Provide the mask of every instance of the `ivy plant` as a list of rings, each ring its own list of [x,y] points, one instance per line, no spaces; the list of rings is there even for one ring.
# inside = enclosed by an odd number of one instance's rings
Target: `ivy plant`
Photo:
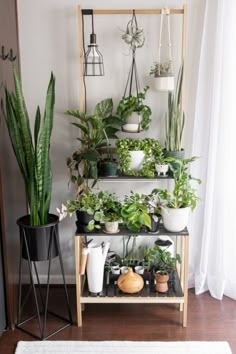
[[[143,130],[147,130],[148,129],[151,122],[150,115],[151,117],[152,112],[149,106],[144,104],[143,101],[145,100],[147,91],[149,88],[147,85],[142,92],[138,92],[137,95],[132,95],[126,96],[128,97],[123,96],[118,105],[117,110],[117,115],[119,115],[123,121],[123,124],[125,124],[128,117],[134,112],[138,113],[142,118],[140,125]]]
[[[158,157],[162,154],[162,149],[160,143],[156,140],[151,138],[139,139],[133,139],[127,138],[125,139],[121,139],[117,140],[116,144],[117,150],[117,157],[118,155],[121,170],[124,175],[138,176],[149,177],[155,177],[155,162]],[[142,169],[139,171],[133,171],[130,167],[131,158],[130,151],[140,151],[140,150],[144,151],[144,161]]]

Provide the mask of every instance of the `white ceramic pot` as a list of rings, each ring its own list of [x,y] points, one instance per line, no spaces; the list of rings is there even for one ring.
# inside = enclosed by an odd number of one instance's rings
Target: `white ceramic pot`
[[[121,274],[126,274],[128,271],[128,266],[123,266],[120,268]]]
[[[168,164],[155,164],[156,171],[158,176],[166,176],[167,172],[168,172],[169,166]]]
[[[144,267],[142,266],[137,266],[136,265],[135,270],[136,273],[141,275],[144,274]]]
[[[154,78],[155,82],[154,86],[156,90],[161,91],[173,91],[174,89],[174,76],[159,76]]]
[[[138,113],[137,112],[133,112],[126,120],[127,123],[123,125],[122,130],[126,132],[136,133],[142,130],[140,125],[142,120],[142,116],[138,115]]]
[[[171,232],[178,232],[182,231],[187,225],[190,208],[188,207],[184,208],[180,208],[178,209],[170,208],[166,208],[162,209],[162,214],[163,222],[165,229]]]
[[[119,222],[117,221],[113,221],[115,222],[105,222],[105,228],[106,232],[110,233],[114,233],[118,232],[119,228],[118,230],[119,226]]]
[[[129,151],[131,157],[130,168],[132,170],[136,171],[140,171],[142,169],[145,155],[143,150],[140,151]]]
[[[95,293],[99,293],[102,291],[103,287],[104,267],[107,254],[110,244],[109,242],[106,242],[104,247],[96,243],[91,242],[88,246],[87,270],[88,286],[90,292]]]

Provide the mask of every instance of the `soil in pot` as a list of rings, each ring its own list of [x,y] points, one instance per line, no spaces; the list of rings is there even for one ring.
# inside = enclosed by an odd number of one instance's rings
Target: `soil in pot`
[[[108,177],[116,177],[118,174],[118,168],[117,164],[115,160],[111,161],[112,160],[102,160],[100,164],[98,169],[99,175],[99,176]]]
[[[30,259],[32,261],[44,261],[49,259],[49,253],[50,237],[52,234],[51,249],[51,258],[57,257],[59,253],[56,240],[56,233],[58,236],[58,226],[59,220],[58,216],[53,214],[49,214],[48,223],[44,225],[38,226],[30,226],[30,216],[28,215],[22,217],[18,219],[17,223],[20,229],[20,236],[23,243],[22,248],[22,256],[24,259],[28,259],[27,253],[27,249],[24,237],[25,233]]]

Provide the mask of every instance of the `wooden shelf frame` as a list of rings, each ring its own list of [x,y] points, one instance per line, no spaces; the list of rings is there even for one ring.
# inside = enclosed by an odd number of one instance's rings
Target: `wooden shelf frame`
[[[187,326],[188,287],[188,263],[189,241],[189,235],[176,235],[176,246],[177,252],[181,254],[182,262],[177,268],[181,286],[183,291],[183,297],[145,297],[111,297],[82,297],[82,291],[84,283],[84,277],[80,273],[80,262],[82,247],[82,243],[85,235],[75,235],[75,256],[76,278],[76,290],[77,312],[77,323],[78,327],[82,326],[82,308],[84,303],[167,303],[180,304],[179,308],[183,315],[183,327]],[[83,58],[83,43],[82,20],[82,9],[79,5],[77,8],[78,22],[78,38],[79,60],[79,109],[84,112],[84,97]],[[182,60],[185,61],[186,53],[186,36],[187,14],[187,6],[186,4],[180,9],[170,9],[170,15],[182,15]],[[133,15],[133,9],[93,9],[93,15]],[[135,13],[139,15],[161,15],[161,9],[135,9]],[[185,74],[184,72],[182,91],[182,109],[184,108],[185,94]],[[106,180],[108,179],[102,178],[99,180]]]

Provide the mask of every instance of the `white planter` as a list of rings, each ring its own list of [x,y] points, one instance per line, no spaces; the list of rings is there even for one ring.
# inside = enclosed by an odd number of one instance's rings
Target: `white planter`
[[[164,165],[159,164],[155,164],[156,171],[158,176],[166,176],[167,172],[168,172],[169,166],[168,164],[162,164]]]
[[[142,169],[145,155],[143,150],[140,151],[129,151],[131,157],[130,168],[131,170],[136,171],[140,171]]]
[[[142,116],[138,115],[138,113],[137,112],[133,112],[127,119],[127,123],[123,125],[122,130],[126,132],[136,133],[142,130],[140,125],[142,120]]]
[[[168,208],[162,209],[162,214],[163,222],[165,229],[171,232],[179,232],[181,231],[187,226],[189,213],[190,209],[189,207],[185,208],[182,208],[178,209]]]
[[[158,76],[154,78],[154,86],[156,90],[161,91],[173,91],[174,89],[174,76]]]
[[[107,254],[110,244],[109,242],[106,242],[104,247],[103,249],[101,245],[92,242],[88,246],[87,272],[88,284],[89,291],[93,293],[99,293],[102,291],[103,287],[104,267]]]
[[[105,222],[105,231],[109,233],[114,233],[118,232],[119,228],[119,222],[117,221],[113,221],[115,222]]]

